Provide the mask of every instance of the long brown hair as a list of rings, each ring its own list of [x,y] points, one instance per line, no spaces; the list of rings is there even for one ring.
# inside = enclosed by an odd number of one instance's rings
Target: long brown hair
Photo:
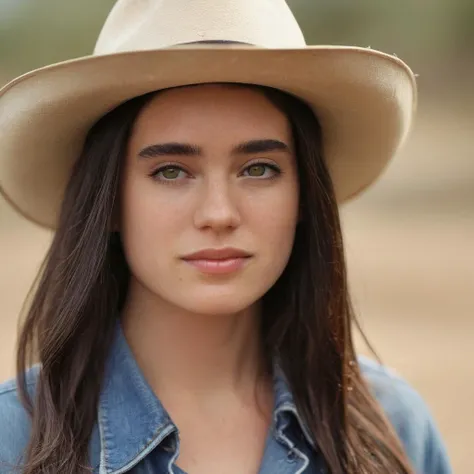
[[[17,377],[22,399],[32,418],[32,431],[22,470],[23,474],[51,474],[59,472],[82,474],[88,472],[88,446],[94,425],[106,358],[110,349],[116,320],[120,314],[128,287],[129,272],[118,234],[112,231],[117,204],[123,157],[133,124],[140,111],[154,94],[149,94],[131,100],[106,115],[91,128],[80,156],[74,166],[66,191],[56,233],[44,263],[20,334],[17,358]],[[262,309],[263,343],[269,358],[278,357],[296,401],[298,410],[310,430],[331,474],[412,473],[400,442],[362,377],[357,362],[351,334],[351,324],[354,320],[348,292],[345,261],[338,209],[330,176],[322,155],[320,126],[314,112],[300,100],[283,92],[258,86],[243,86],[258,89],[287,116],[292,128],[298,159],[302,218],[297,227],[294,247],[288,264],[279,281],[264,295]],[[28,396],[24,373],[35,359],[41,364],[34,399]]]

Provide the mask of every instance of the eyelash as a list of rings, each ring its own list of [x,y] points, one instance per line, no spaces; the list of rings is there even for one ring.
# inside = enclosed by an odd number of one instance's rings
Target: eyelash
[[[161,166],[151,172],[150,176],[161,183],[173,185],[177,184],[178,179],[171,179],[159,178],[158,174],[163,172],[169,169],[176,169],[184,172],[187,174],[189,174],[181,165],[173,163],[168,163]],[[276,179],[275,178],[282,174],[282,170],[275,164],[264,161],[257,161],[247,165],[244,169],[244,171],[254,166],[264,166],[272,170],[275,174],[269,177],[255,177],[255,179],[266,180]]]
[[[177,164],[171,163],[167,163],[169,164],[162,165],[150,173],[150,176],[154,179],[165,184],[176,184],[177,179],[172,180],[168,179],[160,178],[159,179],[158,174],[163,172],[167,170],[168,169],[177,169],[186,173],[189,174],[183,167]]]

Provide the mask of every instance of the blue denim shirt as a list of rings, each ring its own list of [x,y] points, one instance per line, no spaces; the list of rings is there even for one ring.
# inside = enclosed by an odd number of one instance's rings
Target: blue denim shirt
[[[179,452],[178,429],[145,380],[131,352],[123,334],[119,328],[109,359],[98,408],[98,421],[93,431],[90,444],[90,460],[94,474],[120,474],[128,472],[134,474],[168,473],[185,474],[174,464]],[[430,412],[421,397],[402,379],[390,371],[365,357],[360,357],[359,363],[375,394],[395,428],[418,474],[451,474],[446,452]],[[322,474],[326,472],[321,457],[297,411],[292,395],[283,376],[278,373],[274,376],[275,401],[273,423],[269,431],[259,474]],[[15,380],[0,385],[0,474],[13,474],[28,441],[30,421],[18,398]],[[33,393],[39,368],[35,367],[26,374],[29,388]]]

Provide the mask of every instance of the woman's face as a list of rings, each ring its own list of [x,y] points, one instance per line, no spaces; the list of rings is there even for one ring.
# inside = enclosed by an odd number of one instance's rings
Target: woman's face
[[[242,87],[204,85],[170,90],[158,94],[142,111],[135,122],[127,152],[122,184],[121,233],[125,252],[132,276],[132,284],[143,294],[196,313],[209,314],[234,313],[245,309],[260,299],[278,279],[285,267],[291,253],[298,216],[298,177],[290,127],[286,117],[259,92]]]

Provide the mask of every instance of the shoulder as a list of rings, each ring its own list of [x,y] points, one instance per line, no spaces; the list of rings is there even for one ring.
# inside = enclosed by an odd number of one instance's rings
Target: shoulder
[[[416,390],[394,371],[364,356],[358,356],[359,364],[362,374],[366,379],[373,394],[380,404],[397,433],[406,451],[418,474],[448,474],[452,472],[450,467],[446,450],[435,422],[428,406]]]
[[[23,406],[19,397],[18,391],[15,379],[12,379],[0,384],[0,473],[5,474],[14,472],[14,467],[18,465],[20,461],[28,442],[31,424],[28,413]],[[29,393],[33,394],[36,386],[36,382],[39,371],[39,367],[33,367],[26,372],[26,380]]]

